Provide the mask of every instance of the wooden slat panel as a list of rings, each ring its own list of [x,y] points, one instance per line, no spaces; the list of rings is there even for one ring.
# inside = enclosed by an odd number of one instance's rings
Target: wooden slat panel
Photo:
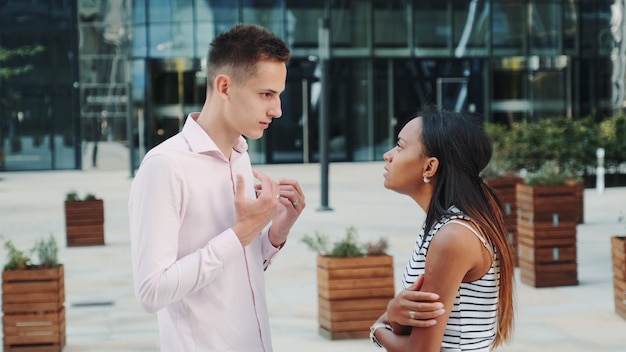
[[[58,312],[42,314],[5,314],[2,319],[3,323],[4,343],[6,351],[6,346],[25,345],[49,344],[61,346],[65,346],[65,309],[62,307]]]
[[[380,309],[381,307],[385,310],[390,298],[384,297],[386,298],[373,298],[359,299],[337,300],[330,300],[319,297],[319,305],[320,309],[330,310],[339,312],[346,311],[371,310]]]
[[[319,296],[326,299],[333,300],[353,299],[358,298],[373,298],[377,297],[379,298],[393,296],[395,292],[394,286],[387,286],[389,287],[369,288],[366,289],[362,288],[355,289],[335,290],[330,291],[324,290],[318,290]]]
[[[525,283],[534,287],[545,287],[578,285],[577,272],[577,263],[540,264],[528,262],[522,258],[519,259],[521,280]]]
[[[385,266],[393,266],[393,258],[388,255],[382,255],[380,256],[372,256],[352,258],[335,258],[323,256],[318,256],[317,259],[318,267],[329,270],[336,269],[376,267]]]

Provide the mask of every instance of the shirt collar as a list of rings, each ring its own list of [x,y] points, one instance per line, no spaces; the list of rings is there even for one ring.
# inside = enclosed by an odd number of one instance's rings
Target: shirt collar
[[[215,143],[206,131],[198,124],[196,120],[199,115],[199,112],[189,113],[181,132],[193,152],[201,154],[215,155],[219,155],[223,157],[223,155]],[[233,156],[233,159],[244,153],[248,150],[248,145],[245,139],[241,135],[232,148],[236,152]]]

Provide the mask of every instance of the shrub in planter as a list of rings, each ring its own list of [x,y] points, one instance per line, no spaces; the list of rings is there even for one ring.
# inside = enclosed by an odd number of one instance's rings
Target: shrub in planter
[[[485,125],[485,130],[489,136],[492,142],[493,151],[491,160],[481,174],[487,184],[495,191],[503,205],[507,226],[509,241],[516,254],[518,240],[517,231],[517,212],[516,189],[517,184],[523,182],[522,178],[518,176],[511,158],[512,152],[512,134],[510,129],[507,125],[487,122]],[[517,267],[518,260],[515,254],[514,262]]]
[[[5,241],[5,247],[8,252],[8,260],[4,267],[2,275],[2,284],[3,336],[4,351],[20,351],[31,350],[61,352],[65,344],[65,313],[64,304],[65,298],[63,265],[58,263],[57,255],[58,249],[55,238],[51,236],[47,241],[43,240],[36,243],[31,252],[36,254],[38,258],[37,264],[32,262],[29,254],[16,248],[11,241]]]
[[[527,176],[525,182],[517,185],[518,231],[518,257],[522,282],[535,287],[578,285],[577,270],[577,227],[580,217],[580,201],[582,187],[576,178],[566,173],[561,172],[555,162],[551,161],[545,163],[541,169]]]
[[[618,166],[626,162],[626,137],[626,115],[624,114],[618,114],[602,121],[599,125],[599,140],[598,147],[603,147],[605,150],[605,164],[608,170],[616,170]]]
[[[369,334],[369,327],[386,309],[387,303],[395,294],[394,281],[393,258],[385,253],[387,242],[383,239],[375,243],[363,244],[358,244],[356,228],[351,227],[346,230],[345,237],[331,246],[327,237],[318,233],[313,236],[305,235],[302,240],[311,249],[317,252],[318,300],[318,311],[319,331],[322,336],[330,339],[367,338]]]
[[[102,199],[98,199],[94,194],[88,193],[82,200],[74,190],[66,194],[66,199],[64,203],[67,247],[77,246],[104,245],[104,204]]]

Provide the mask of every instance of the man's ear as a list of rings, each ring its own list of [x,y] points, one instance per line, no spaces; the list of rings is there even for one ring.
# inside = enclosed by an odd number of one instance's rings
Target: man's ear
[[[231,83],[231,80],[229,76],[223,74],[219,74],[215,79],[214,82],[214,89],[218,94],[228,96]]]
[[[426,162],[426,167],[424,171],[424,177],[433,178],[436,174],[438,170],[439,162],[439,160],[435,157],[429,157]]]

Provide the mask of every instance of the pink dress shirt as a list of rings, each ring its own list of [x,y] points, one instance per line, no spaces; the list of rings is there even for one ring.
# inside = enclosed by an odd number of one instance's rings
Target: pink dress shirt
[[[162,351],[180,352],[195,351],[272,351],[265,291],[264,271],[278,250],[269,241],[267,228],[255,241],[244,248],[231,228],[235,222],[234,194],[236,174],[242,174],[245,179],[247,197],[255,198],[253,174],[245,140],[241,138],[233,148],[231,160],[226,159],[209,136],[195,121],[198,113],[189,114],[181,132],[155,147],[146,154],[131,185],[129,205],[131,244],[135,294],[144,310],[157,313]]]

